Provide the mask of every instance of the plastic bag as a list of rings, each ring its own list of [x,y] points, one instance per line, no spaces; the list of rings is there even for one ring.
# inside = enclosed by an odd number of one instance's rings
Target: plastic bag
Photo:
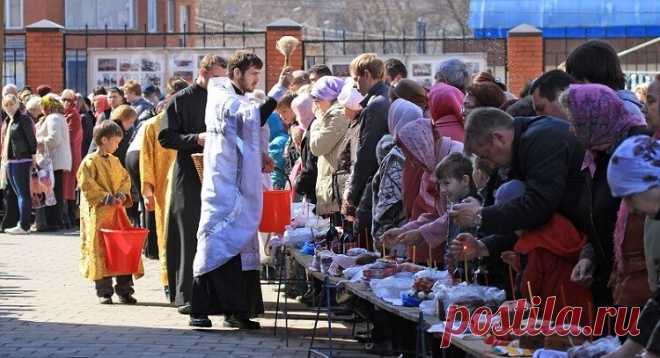
[[[283,238],[284,244],[290,247],[300,248],[307,241],[314,241],[314,233],[313,229],[302,227],[304,228],[292,229],[288,228],[285,232]]]
[[[599,358],[620,348],[621,345],[617,337],[608,336],[597,340],[593,342],[586,342],[582,345],[577,347],[570,348],[568,351],[568,358]]]
[[[439,299],[441,299],[446,313],[450,305],[454,304],[467,307],[471,314],[477,307],[486,306],[496,310],[499,306],[506,298],[506,294],[504,290],[492,287],[463,283],[446,289],[444,292],[439,292]]]
[[[412,273],[402,272],[383,279],[372,279],[370,282],[370,287],[376,296],[382,299],[400,299],[401,292],[409,291],[414,281]]]

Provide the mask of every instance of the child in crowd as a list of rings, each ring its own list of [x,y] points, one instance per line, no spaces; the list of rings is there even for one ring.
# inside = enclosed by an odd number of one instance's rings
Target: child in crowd
[[[448,155],[439,162],[435,170],[439,194],[444,196],[448,205],[450,211],[452,205],[460,202],[469,197],[478,198],[477,189],[472,176],[473,172],[473,168],[472,161],[462,153],[455,152]],[[460,264],[460,259],[445,253],[445,264],[448,270],[454,273],[455,278],[466,278],[465,266]],[[457,237],[461,233],[468,232],[472,230],[458,227],[448,215],[447,245]],[[472,262],[468,268],[468,275],[475,272],[477,264]]]
[[[113,121],[102,121],[94,130],[93,138],[97,147],[96,151],[87,155],[80,166],[77,177],[81,192],[80,212],[81,216],[80,234],[81,240],[81,255],[80,270],[85,278],[95,281],[96,292],[101,304],[112,304],[112,298],[113,292],[118,295],[121,303],[128,304],[134,304],[138,301],[133,297],[133,283],[131,275],[122,275],[116,276],[112,273],[107,271],[105,263],[106,252],[99,231],[102,227],[112,226],[117,210],[124,210],[133,204],[130,196],[131,182],[129,175],[120,162],[113,154],[117,149],[123,137],[123,132],[121,127]],[[116,284],[113,291],[112,280],[115,276]]]
[[[506,251],[502,253],[502,260],[515,268],[519,273],[519,291],[525,296],[529,296],[530,288],[533,295],[540,297],[544,300],[551,296],[557,297],[555,313],[563,306],[582,307],[584,313],[588,310],[588,302],[593,302],[591,293],[588,287],[583,286],[571,280],[571,272],[578,260],[580,252],[587,242],[586,235],[578,231],[568,219],[559,214],[554,214],[548,222],[537,229],[516,231],[518,238],[513,251]],[[520,180],[512,180],[501,185],[495,195],[496,204],[505,203],[523,195],[526,185]],[[587,323],[588,314],[582,314],[583,323]]]

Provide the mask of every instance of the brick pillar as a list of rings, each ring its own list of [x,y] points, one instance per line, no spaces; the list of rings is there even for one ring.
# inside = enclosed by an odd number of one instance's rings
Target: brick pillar
[[[43,84],[49,85],[55,92],[62,92],[64,84],[64,52],[63,45],[64,41],[63,32],[63,27],[60,25],[48,20],[42,20],[26,27],[26,83],[34,89]]]
[[[302,40],[302,25],[288,19],[280,19],[266,26],[266,52],[265,60],[266,92],[278,81],[279,75],[284,64],[284,57],[276,48],[276,43],[281,37],[286,35],[295,37],[299,39],[301,43],[293,53],[290,58],[290,66],[296,69],[303,69]]]
[[[544,51],[542,31],[532,26],[526,24],[522,24],[512,29],[508,32],[507,45],[507,69],[508,77],[507,82],[509,91],[515,94],[519,93],[528,81],[534,79],[543,73],[544,63]]]

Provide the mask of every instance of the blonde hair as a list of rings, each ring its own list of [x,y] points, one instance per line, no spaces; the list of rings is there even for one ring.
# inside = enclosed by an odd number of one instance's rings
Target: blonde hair
[[[11,101],[15,104],[20,104],[18,97],[16,95],[9,93],[10,94],[5,94],[2,98],[2,105],[4,106],[7,101]]]
[[[227,61],[223,58],[221,56],[215,55],[207,55],[202,58],[202,59],[199,64],[199,69],[204,69],[208,71],[210,71],[211,70],[213,66],[217,65],[224,68],[227,68]]]
[[[62,103],[54,94],[49,94],[41,98],[41,106],[46,112],[51,113],[61,113],[65,110]]]
[[[71,89],[64,89],[61,94],[61,98],[64,98],[67,94],[75,99],[76,99],[76,92]]]
[[[351,73],[362,76],[367,70],[370,73],[372,78],[376,80],[382,80],[384,75],[384,63],[382,60],[378,59],[376,53],[365,53],[358,56],[354,59],[352,61],[349,68]]]
[[[110,115],[110,119],[113,120],[124,120],[128,119],[132,117],[137,117],[137,112],[130,106],[125,104],[119,106],[113,110],[112,111]]]
[[[25,105],[28,112],[32,112],[34,110],[40,109],[41,103],[41,97],[34,95],[28,98]]]

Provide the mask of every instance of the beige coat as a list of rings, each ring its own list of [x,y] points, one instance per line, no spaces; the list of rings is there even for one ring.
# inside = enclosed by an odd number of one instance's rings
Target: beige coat
[[[317,167],[318,171],[316,186],[317,205],[316,210],[318,215],[325,215],[334,213],[339,211],[339,206],[333,194],[333,174],[336,170],[338,165],[338,157],[340,149],[340,144],[343,140],[348,129],[349,124],[344,115],[343,107],[336,103],[328,109],[328,110],[320,120],[318,119],[312,123],[310,130],[310,149],[313,154],[318,157]]]
[[[64,116],[59,113],[52,113],[40,121],[36,126],[36,135],[37,143],[45,145],[52,161],[54,171],[60,170],[67,171],[71,171],[72,167],[72,155],[71,151],[68,126]]]

